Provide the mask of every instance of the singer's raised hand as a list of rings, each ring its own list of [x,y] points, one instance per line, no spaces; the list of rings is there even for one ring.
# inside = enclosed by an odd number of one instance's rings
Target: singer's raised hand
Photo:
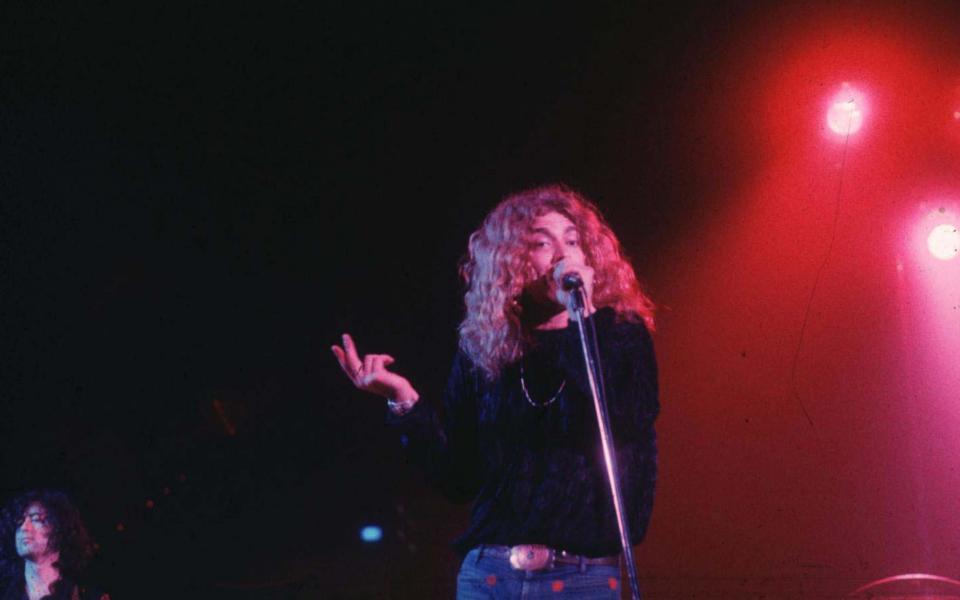
[[[417,401],[419,396],[408,380],[402,376],[390,371],[386,368],[395,362],[394,358],[385,354],[365,354],[361,360],[353,340],[349,334],[343,334],[342,338],[343,346],[333,345],[331,349],[344,373],[358,389],[404,403],[409,403]]]

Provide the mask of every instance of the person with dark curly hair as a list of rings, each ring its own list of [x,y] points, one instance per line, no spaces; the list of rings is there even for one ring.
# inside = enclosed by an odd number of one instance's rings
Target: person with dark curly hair
[[[553,184],[519,192],[504,199],[469,238],[468,255],[460,270],[467,288],[458,349],[440,407],[422,399],[410,381],[390,368],[395,359],[387,354],[360,354],[348,333],[332,350],[344,372],[356,388],[387,398],[389,424],[396,428],[406,452],[452,500],[474,501],[470,527],[453,545],[464,556],[457,582],[458,599],[553,598],[560,592],[580,598],[620,598],[620,540],[575,321],[581,316],[570,308],[570,295],[560,283],[574,274],[582,281],[586,318],[596,328],[623,496],[633,544],[643,540],[651,515],[657,463],[654,423],[659,411],[657,371],[652,342],[653,304],[643,292],[618,240],[594,204],[566,186]]]
[[[0,514],[0,570],[7,581],[5,590],[0,600],[109,600],[109,596],[99,591],[78,585],[76,579],[91,558],[94,546],[78,510],[65,493],[57,491],[29,491],[13,499]]]

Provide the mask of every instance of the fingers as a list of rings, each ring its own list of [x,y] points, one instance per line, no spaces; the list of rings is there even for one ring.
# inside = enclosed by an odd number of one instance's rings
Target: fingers
[[[344,350],[336,345],[331,346],[331,350],[333,353],[341,368],[346,371]]]
[[[356,368],[350,367],[345,356],[343,349],[335,345],[331,347],[331,349],[335,356],[342,370],[354,385],[359,385],[359,378],[363,371],[362,365]]]
[[[366,375],[373,373],[375,371],[374,366],[374,362],[376,359],[377,355],[369,354],[364,357],[363,362],[363,368]]]
[[[335,345],[331,346],[331,350],[334,354],[338,362],[345,373],[355,385],[359,385],[359,378],[363,369],[363,364],[358,355],[355,345],[350,334],[342,334],[343,347]]]
[[[356,347],[352,338],[349,334],[345,333],[342,336],[344,347],[347,359],[347,364],[356,367],[360,366],[360,361]]]
[[[386,371],[386,367],[395,361],[391,356],[383,354],[369,354],[364,357],[362,376],[365,382],[369,382],[380,376]]]
[[[378,372],[384,370],[386,366],[393,363],[394,359],[388,355],[383,354],[381,355],[373,355],[374,357],[370,370],[370,372]]]
[[[392,356],[385,354],[367,354],[361,359],[352,338],[348,333],[342,335],[343,346],[332,345],[331,349],[341,368],[355,386],[362,389],[368,387],[377,379],[381,379],[387,367],[396,361]]]
[[[349,334],[343,334],[345,361],[345,367],[351,379],[356,380],[359,376],[363,366],[361,359],[359,358],[355,343]]]
[[[564,259],[557,262],[553,268],[552,277],[554,283],[559,285],[562,277],[566,270],[569,265],[567,260]]]

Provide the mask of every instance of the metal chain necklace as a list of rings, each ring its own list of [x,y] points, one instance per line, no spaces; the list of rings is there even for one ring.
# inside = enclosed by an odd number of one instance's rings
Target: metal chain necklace
[[[520,381],[523,394],[528,403],[532,406],[539,408],[543,408],[548,406],[555,402],[565,387],[566,383],[566,379],[564,379],[556,393],[548,400],[546,402],[540,403],[533,400],[529,393],[525,383],[523,361],[521,357],[520,366]]]

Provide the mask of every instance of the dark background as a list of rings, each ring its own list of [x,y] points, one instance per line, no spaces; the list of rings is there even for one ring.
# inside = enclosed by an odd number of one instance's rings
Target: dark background
[[[923,292],[897,285],[894,256],[913,274],[929,270],[900,256],[883,232],[938,190],[955,199],[959,135],[923,111],[948,109],[958,78],[960,12],[952,2],[793,4],[774,9],[762,3],[458,6],[439,2],[389,5],[281,3],[178,8],[168,4],[9,4],[0,9],[0,294],[2,298],[0,496],[39,486],[67,489],[76,497],[101,547],[90,576],[122,597],[448,597],[458,562],[446,545],[464,525],[467,508],[445,505],[403,462],[383,422],[383,403],[355,392],[339,372],[328,347],[349,330],[363,350],[389,352],[428,398],[442,385],[456,341],[462,290],[455,272],[469,234],[503,194],[535,184],[562,180],[593,198],[613,224],[661,312],[657,341],[663,380],[661,483],[651,532],[639,555],[644,586],[655,598],[717,593],[795,597],[847,592],[872,579],[911,570],[958,577],[960,449],[952,447],[958,397],[949,358],[934,370],[913,334],[919,326],[906,307]],[[852,77],[874,87],[877,122],[890,127],[860,146],[824,146],[817,95]],[[357,531],[370,522],[385,528],[381,544],[363,545]],[[938,331],[960,335],[950,311]]]

